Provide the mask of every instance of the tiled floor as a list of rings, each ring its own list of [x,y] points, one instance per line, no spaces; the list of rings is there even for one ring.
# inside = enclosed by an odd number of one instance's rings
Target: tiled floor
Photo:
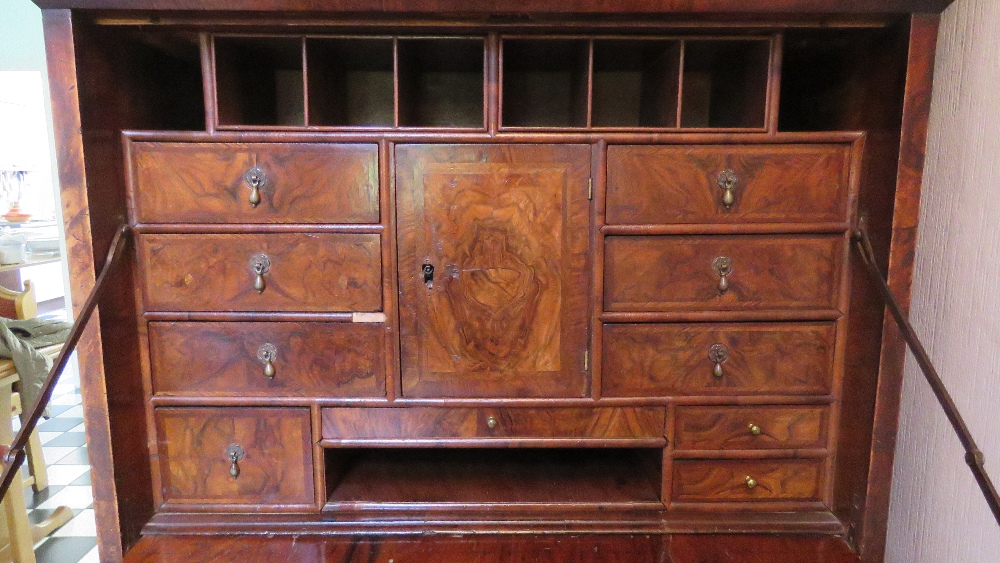
[[[96,545],[96,527],[92,505],[93,501],[90,483],[90,468],[88,464],[80,397],[76,392],[53,397],[50,406],[51,418],[40,423],[38,430],[48,468],[49,486],[40,493],[35,494],[30,487],[25,489],[26,500],[32,522],[39,522],[60,506],[67,506],[75,512],[73,519],[36,545],[35,550],[37,563],[70,563],[99,561]]]

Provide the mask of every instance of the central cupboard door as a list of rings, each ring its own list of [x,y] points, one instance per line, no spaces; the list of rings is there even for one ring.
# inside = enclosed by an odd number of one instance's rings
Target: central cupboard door
[[[399,145],[395,150],[402,383],[404,397],[583,397],[588,391],[587,354],[590,285],[588,243],[590,224],[588,193],[591,156],[588,145]]]

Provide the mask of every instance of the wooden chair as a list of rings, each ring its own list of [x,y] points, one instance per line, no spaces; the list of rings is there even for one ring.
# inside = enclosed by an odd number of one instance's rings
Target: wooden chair
[[[73,518],[72,509],[61,505],[48,517],[39,524],[33,525],[29,522],[25,500],[20,488],[12,487],[9,493],[2,501],[5,526],[0,531],[6,532],[6,540],[0,548],[0,561],[11,561],[17,563],[31,563],[35,561],[33,545]],[[13,430],[12,417],[22,415],[20,395],[13,389],[20,379],[11,360],[3,359],[0,363],[0,413],[11,412],[10,416],[0,416],[0,443],[9,444],[13,441]],[[24,291],[13,291],[0,286],[0,316],[19,319],[33,318],[37,313],[37,304],[33,288],[29,280],[24,280]],[[25,485],[30,484],[36,492],[47,488],[48,478],[40,439],[37,430],[30,435],[26,453],[30,476],[24,480]],[[39,350],[42,354],[52,357],[57,356],[63,345],[54,345]]]

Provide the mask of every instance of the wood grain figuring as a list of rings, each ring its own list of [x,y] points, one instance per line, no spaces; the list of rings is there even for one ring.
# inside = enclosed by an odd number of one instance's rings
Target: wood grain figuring
[[[156,395],[193,396],[330,397],[380,397],[385,395],[385,377],[384,326],[380,324],[348,323],[233,323],[153,322],[148,325],[153,389]],[[270,343],[276,348],[276,358],[272,361],[276,374],[270,379],[263,375],[263,364],[258,355],[260,347]]]
[[[132,142],[130,146],[133,181],[131,188],[137,221],[143,223],[379,223],[379,202],[377,146],[373,144],[243,144]],[[255,207],[249,203],[250,189],[243,175],[252,167],[260,168],[266,176],[260,191],[260,203]]]
[[[607,196],[607,225],[628,224],[753,223],[798,223],[846,221],[847,216],[850,145],[765,145],[653,146],[609,146]],[[724,190],[718,184],[719,173],[731,169],[739,178],[733,189],[734,202],[728,210],[723,203]]]
[[[823,462],[818,460],[677,460],[673,464],[674,472],[673,479],[672,500],[676,502],[770,501],[775,500],[788,500],[801,501],[818,500],[823,476]],[[752,489],[746,485],[747,477],[751,477],[758,483]]]
[[[629,237],[614,236],[605,238],[605,284],[604,299],[606,311],[652,311],[796,309],[838,308],[840,275],[844,254],[844,236],[741,236]],[[720,256],[732,258],[731,274],[727,277],[729,288],[724,294],[719,291],[720,277],[712,267],[714,259]]]
[[[626,397],[692,395],[821,394],[828,394],[832,386],[835,333],[835,323],[747,323],[731,324],[700,323],[692,324],[604,324],[603,392],[606,397]],[[713,344],[723,344],[728,351],[728,359],[722,363],[723,375],[717,378],[713,373],[714,363],[708,355]]]
[[[817,448],[824,448],[826,444],[830,410],[826,407],[775,407],[771,406],[751,407],[698,407],[678,406],[675,422],[675,450],[722,450]],[[759,427],[759,433],[755,435],[750,426]]]
[[[664,409],[655,407],[611,408],[461,408],[408,407],[404,408],[327,408],[322,411],[322,436],[324,440],[398,440],[468,438],[584,438],[633,439],[662,437],[664,433]],[[495,420],[495,427],[489,428],[489,419]]]
[[[159,455],[163,497],[170,508],[225,505],[230,509],[251,509],[258,507],[275,510],[313,504],[312,456],[309,411],[301,408],[158,408],[156,414]],[[231,463],[225,451],[232,444],[238,444],[245,449],[245,458],[239,461],[240,476],[234,479],[230,474]]]
[[[587,255],[589,230],[587,189],[591,151],[585,146],[498,146],[399,146],[396,151],[400,301],[411,305],[401,308],[402,379],[403,396],[583,396],[588,383],[582,357],[587,347],[588,295]],[[435,266],[433,289],[424,284],[421,267],[426,263]]]
[[[382,310],[380,247],[378,235],[312,233],[294,234],[138,235],[137,242],[140,265],[144,271],[143,296],[146,311],[341,311],[354,312],[378,311]],[[261,294],[255,291],[250,259],[259,253],[265,253],[270,259],[270,269],[264,276],[267,287]]]

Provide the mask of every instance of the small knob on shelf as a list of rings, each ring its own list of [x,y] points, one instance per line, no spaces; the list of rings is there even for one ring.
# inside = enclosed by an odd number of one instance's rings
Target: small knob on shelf
[[[489,416],[487,420],[487,425],[489,429],[495,429],[498,423],[496,419],[492,416]]]
[[[757,487],[758,483],[757,482],[754,478],[750,476],[746,476],[745,479],[745,484],[747,488],[751,490]]]
[[[748,428],[751,434],[755,436],[759,436],[760,435],[762,431],[761,427],[751,422],[750,424],[749,422]]]

